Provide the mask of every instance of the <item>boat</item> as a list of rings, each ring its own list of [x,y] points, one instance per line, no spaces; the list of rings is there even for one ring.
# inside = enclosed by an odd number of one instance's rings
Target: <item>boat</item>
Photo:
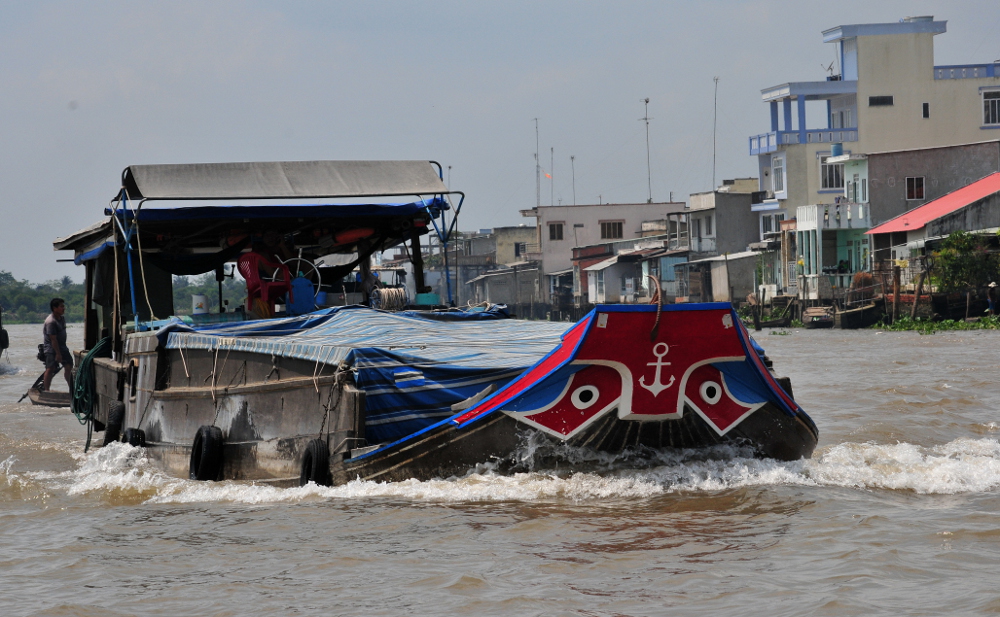
[[[784,328],[789,326],[791,322],[791,315],[787,313],[781,317],[759,321],[761,327],[780,328]]]
[[[879,323],[885,314],[883,304],[872,302],[872,303],[862,306],[839,311],[834,315],[834,327],[845,329],[854,329],[867,328],[875,325]]]
[[[61,408],[70,408],[72,395],[68,392],[52,391],[43,391],[37,388],[31,388],[28,392],[28,397],[33,405]]]
[[[433,232],[445,247],[465,197],[443,185],[440,165],[427,161],[315,161],[307,162],[129,166],[122,174],[122,187],[101,222],[53,242],[56,249],[74,251],[74,261],[86,267],[87,297],[84,350],[79,353],[76,411],[105,429],[104,443],[120,439],[143,448],[171,474],[198,480],[247,480],[280,484],[341,484],[357,479],[388,481],[458,476],[485,462],[500,471],[518,469],[518,452],[531,442],[613,453],[664,448],[699,449],[728,446],[787,461],[810,456],[819,437],[815,424],[793,398],[789,379],[777,377],[729,303],[666,305],[599,305],[576,324],[514,320],[503,306],[431,309],[449,304],[425,287],[420,237]],[[285,311],[257,320],[247,309],[180,317],[173,315],[171,274],[223,271],[226,263],[240,262],[258,221],[283,234],[294,234],[302,254],[343,255],[336,266],[315,266],[317,285],[305,288],[300,277],[290,283]],[[408,242],[415,294],[345,288],[374,253]],[[291,308],[330,287],[361,295],[365,305],[318,307],[297,314]],[[312,200],[309,204],[150,206],[150,201]],[[414,298],[393,310],[377,309],[389,296]],[[415,201],[394,204],[372,199],[411,196]],[[310,270],[298,262],[291,271]]]
[[[832,307],[808,307],[803,310],[802,321],[805,328],[810,329],[832,328],[834,324],[834,315]]]

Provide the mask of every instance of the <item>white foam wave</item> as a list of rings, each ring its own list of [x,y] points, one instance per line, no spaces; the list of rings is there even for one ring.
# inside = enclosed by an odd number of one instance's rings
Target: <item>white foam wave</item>
[[[951,494],[990,491],[1000,488],[1000,442],[994,439],[960,439],[933,448],[907,444],[842,443],[828,448],[812,460],[785,462],[738,457],[716,459],[690,458],[666,453],[639,468],[622,460],[585,471],[574,472],[541,470],[502,475],[484,467],[460,478],[425,481],[410,480],[392,483],[356,480],[337,487],[308,486],[292,488],[237,482],[198,482],[170,477],[157,470],[141,449],[116,443],[87,455],[76,470],[50,475],[50,480],[63,484],[70,494],[128,492],[148,503],[185,503],[226,502],[252,505],[301,502],[387,499],[417,502],[538,502],[559,501],[611,505],[669,494],[715,492],[746,487],[779,486],[844,487],[871,490],[904,490],[922,494]],[[11,465],[6,461],[0,464],[0,472]]]
[[[863,488],[907,490],[923,494],[950,494],[991,491],[1000,487],[1000,442],[994,439],[975,439],[963,438],[938,446],[927,448],[907,443],[889,445],[848,443],[834,446],[817,459],[806,464],[804,471],[806,476],[819,484]]]

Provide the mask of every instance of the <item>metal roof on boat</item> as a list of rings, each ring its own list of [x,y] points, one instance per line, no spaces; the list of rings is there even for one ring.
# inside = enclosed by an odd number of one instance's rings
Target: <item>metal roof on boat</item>
[[[439,174],[440,166],[430,161],[405,161],[312,161],[131,165],[122,172],[122,185],[130,200],[148,199],[165,200],[353,198],[361,197],[450,194]]]

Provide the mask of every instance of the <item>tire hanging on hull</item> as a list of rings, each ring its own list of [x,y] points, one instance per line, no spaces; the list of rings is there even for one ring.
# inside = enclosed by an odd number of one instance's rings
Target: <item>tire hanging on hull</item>
[[[206,481],[210,480],[217,481],[222,479],[223,461],[223,445],[224,441],[221,429],[214,426],[202,425],[197,432],[192,447],[189,469],[189,478],[193,480]]]

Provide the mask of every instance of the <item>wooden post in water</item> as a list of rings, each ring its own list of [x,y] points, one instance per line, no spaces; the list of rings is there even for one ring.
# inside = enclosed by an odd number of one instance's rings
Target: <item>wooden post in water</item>
[[[898,309],[900,297],[900,266],[894,264],[893,269],[893,295],[892,318],[892,323],[895,324],[898,318]]]
[[[926,274],[926,270],[922,270],[919,275],[915,291],[915,295],[909,318],[912,320],[916,318],[916,314],[921,293]]]

